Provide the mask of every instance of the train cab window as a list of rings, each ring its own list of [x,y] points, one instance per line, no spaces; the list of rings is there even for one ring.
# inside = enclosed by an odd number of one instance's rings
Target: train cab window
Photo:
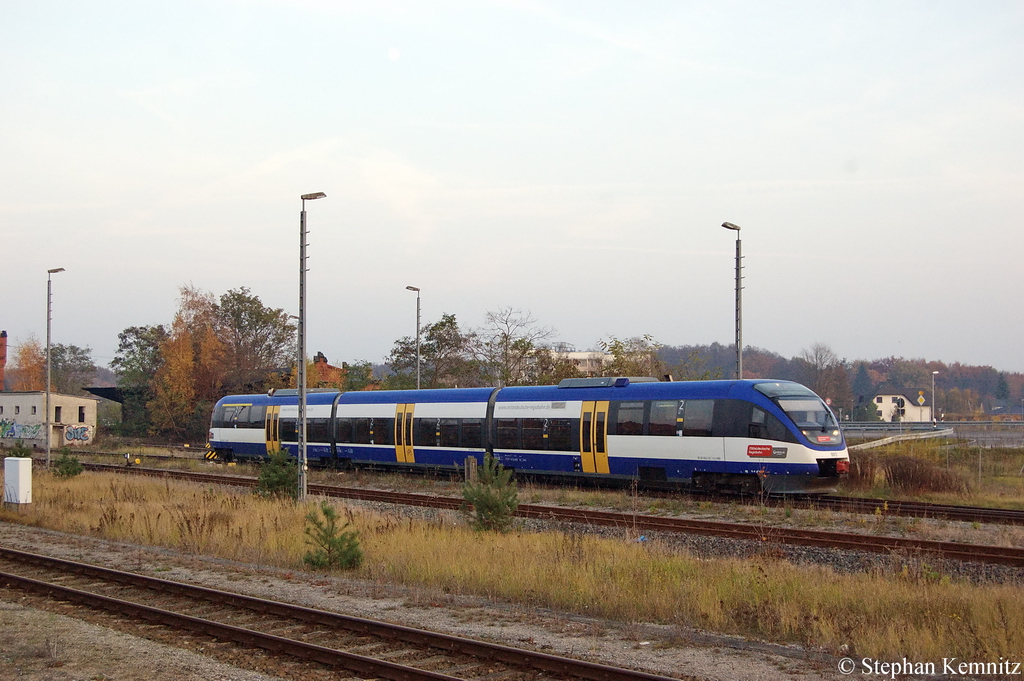
[[[440,419],[438,428],[439,432],[439,438],[438,445],[444,447],[457,448],[459,445],[459,419]]]
[[[351,442],[357,444],[371,444],[371,418],[352,418],[352,437]]]
[[[504,449],[520,449],[518,422],[516,419],[496,419],[497,441],[497,448]]]
[[[548,449],[560,451],[578,451],[578,445],[574,445],[576,438],[573,437],[573,425],[575,420],[571,419],[550,419],[548,426]]]
[[[462,419],[461,430],[461,446],[464,448],[478,448],[483,447],[483,419]]]
[[[375,444],[391,445],[395,444],[395,418],[372,418],[373,442]]]
[[[352,418],[338,418],[335,423],[336,431],[336,441],[339,443],[349,443],[353,442],[352,437]]]
[[[682,435],[687,436],[711,436],[712,432],[715,400],[685,400],[683,406],[683,420]]]
[[[522,445],[523,449],[536,450],[546,449],[545,436],[545,419],[522,419]]]
[[[651,402],[649,419],[648,434],[654,436],[677,436],[677,419],[681,416],[679,400]]]
[[[788,441],[793,438],[780,420],[773,415],[764,411],[758,407],[753,407],[753,411],[751,419],[749,437],[781,441]]]
[[[439,419],[435,418],[415,418],[414,421],[415,432],[414,441],[417,446],[437,446]]]
[[[616,412],[613,417],[614,421],[614,426],[610,431],[616,435],[643,435],[643,430],[645,409],[646,403],[637,401],[639,402],[622,402],[614,403],[617,407]]]
[[[266,413],[266,405],[253,405],[250,407],[248,427],[251,428],[263,428],[265,423]],[[238,427],[242,427],[240,423]]]

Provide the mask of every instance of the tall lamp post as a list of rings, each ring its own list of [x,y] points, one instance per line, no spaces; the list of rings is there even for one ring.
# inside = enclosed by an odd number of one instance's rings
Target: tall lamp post
[[[940,371],[932,371],[932,388],[931,392],[932,402],[932,412],[933,428],[937,422],[936,415],[936,411],[935,384],[935,377]]]
[[[307,240],[305,201],[323,198],[327,195],[322,192],[301,195],[302,205],[300,216],[299,298],[299,313],[297,337],[297,377],[298,399],[297,433],[298,451],[298,501],[305,501],[307,494],[307,476],[306,399],[306,307],[305,309],[307,258],[306,252]]]
[[[741,380],[743,376],[742,357],[742,289],[741,262],[742,258],[741,251],[740,226],[727,222],[723,222],[722,227],[736,232],[735,279],[735,332],[736,354],[736,378]]]
[[[413,286],[407,286],[405,289],[416,292],[416,386],[417,390],[420,389],[420,289]]]
[[[51,458],[51,334],[52,306],[52,274],[64,272],[64,268],[47,269],[48,276],[47,285],[47,315],[46,338],[46,375],[45,398],[45,435],[46,467],[50,468]]]

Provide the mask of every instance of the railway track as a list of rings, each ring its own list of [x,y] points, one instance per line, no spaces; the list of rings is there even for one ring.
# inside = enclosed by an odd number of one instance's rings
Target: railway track
[[[961,543],[780,527],[588,510],[527,504],[520,504],[516,515],[550,521],[621,527],[643,532],[659,531],[709,535],[765,543],[811,546],[883,553],[901,552],[923,554],[956,560],[992,563],[1024,567],[1024,549]],[[453,510],[461,507],[464,502],[460,498],[311,484],[307,487],[311,494],[343,498]],[[110,470],[235,486],[254,487],[256,478],[90,464],[91,469]]]
[[[523,681],[583,679],[591,681],[671,681],[670,677],[661,676],[324,611],[60,559],[0,548],[0,584],[73,603],[77,607],[106,610],[124,623],[173,631],[179,635],[204,639],[210,647],[232,646],[261,649],[300,667],[311,664],[339,672],[336,678],[379,678],[397,681],[453,681],[457,679],[513,679]]]

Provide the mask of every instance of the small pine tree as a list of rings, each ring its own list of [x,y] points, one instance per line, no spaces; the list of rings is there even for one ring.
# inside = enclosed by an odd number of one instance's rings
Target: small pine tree
[[[307,526],[303,529],[307,537],[305,542],[314,548],[303,556],[304,563],[311,568],[319,570],[352,569],[357,568],[363,560],[363,554],[358,542],[358,533],[345,530],[350,524],[339,526],[338,512],[326,502],[320,502],[319,514],[315,508],[306,515]]]
[[[470,524],[474,529],[504,532],[511,527],[515,513],[518,507],[518,491],[510,470],[504,468],[491,454],[487,453],[482,467],[478,469],[478,482],[468,481],[463,485],[463,495],[465,502],[463,510],[469,517]],[[473,506],[471,511],[467,505]]]
[[[298,473],[297,462],[286,450],[282,449],[270,456],[270,460],[261,466],[255,493],[259,496],[285,498],[298,498]]]
[[[83,472],[84,468],[78,458],[70,455],[69,451],[66,447],[59,450],[60,455],[54,462],[55,467],[54,472],[58,477],[65,478],[75,477]]]

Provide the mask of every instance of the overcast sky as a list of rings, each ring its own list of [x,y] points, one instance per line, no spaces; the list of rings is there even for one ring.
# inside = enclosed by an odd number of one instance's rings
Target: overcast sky
[[[724,220],[742,226],[744,343],[791,356],[822,342],[850,361],[895,355],[1023,371],[1024,291],[1024,5],[1018,2],[445,2],[219,1],[148,3],[1,0],[0,5],[0,233],[4,242],[0,325],[15,341],[46,336],[46,269],[64,267],[53,279],[53,341],[91,347],[98,365],[109,363],[126,326],[170,323],[185,283],[217,294],[245,285],[267,305],[297,314],[299,195],[323,190],[328,198],[307,204],[310,251],[308,281],[309,353],[323,352],[333,362],[384,359],[396,339],[415,332],[415,296],[405,286],[421,287],[424,324],[452,312],[467,327],[482,326],[486,310],[521,307],[578,349],[594,348],[601,338],[649,335],[666,345],[733,343],[735,233],[719,227]]]

